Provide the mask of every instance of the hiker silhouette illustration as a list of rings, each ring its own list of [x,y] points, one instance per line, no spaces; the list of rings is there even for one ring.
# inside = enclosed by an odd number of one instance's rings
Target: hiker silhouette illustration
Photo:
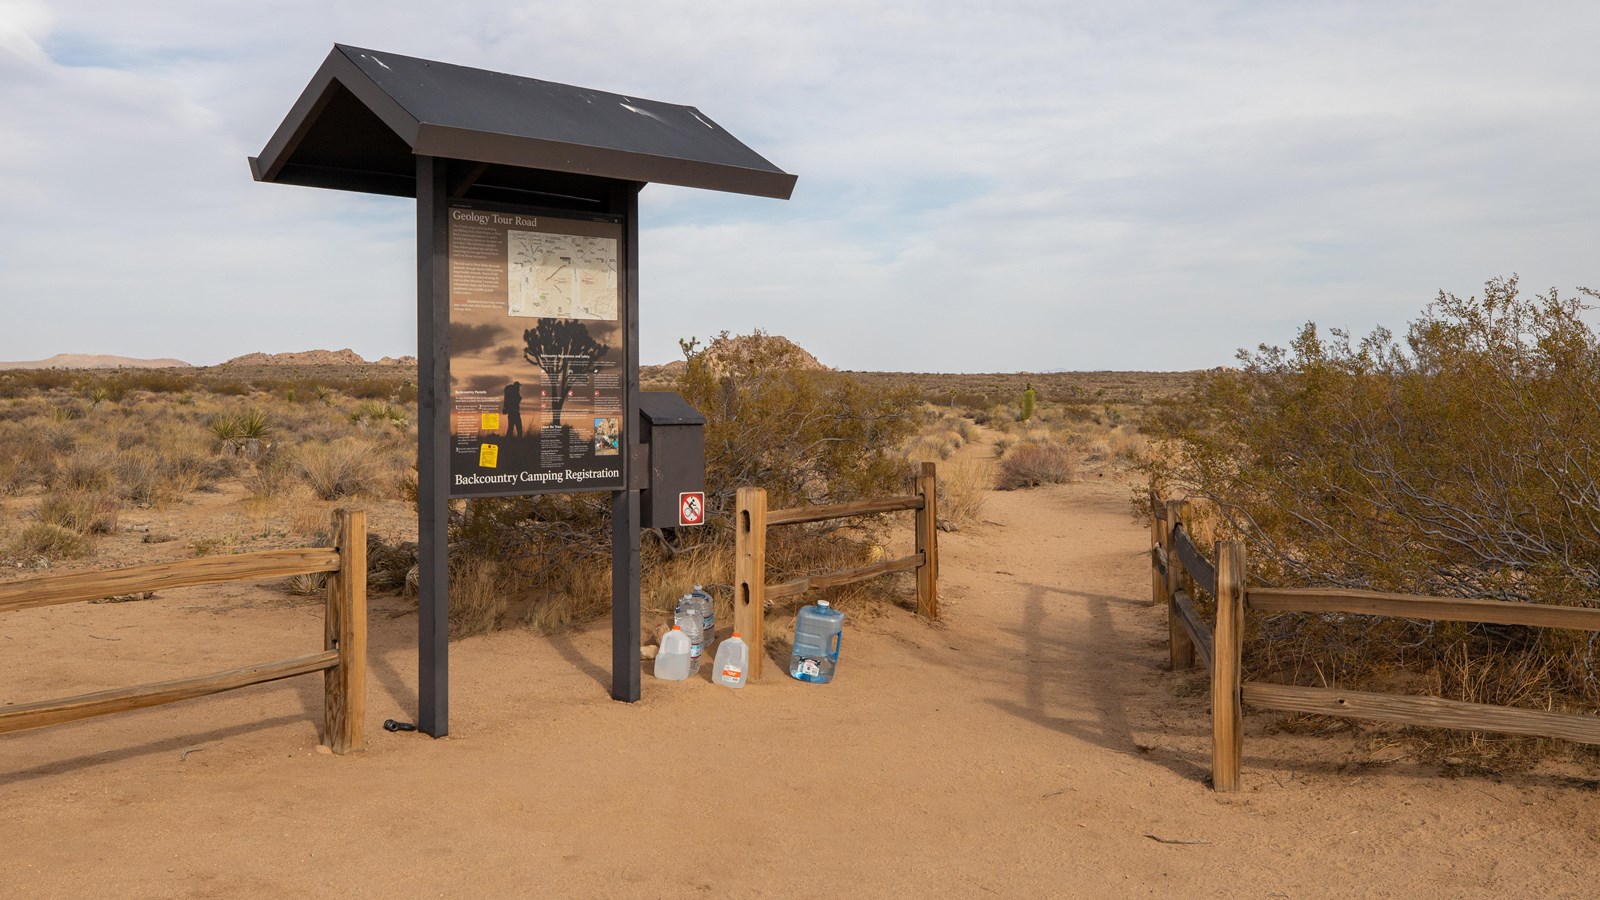
[[[504,390],[504,398],[502,411],[506,418],[506,437],[522,437],[523,429],[520,411],[521,397],[520,382],[511,382]]]

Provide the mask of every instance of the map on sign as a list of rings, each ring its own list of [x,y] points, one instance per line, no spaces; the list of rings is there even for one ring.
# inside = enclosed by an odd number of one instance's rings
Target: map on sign
[[[508,272],[508,314],[519,317],[558,318],[616,321],[618,317],[617,240],[610,238],[511,230],[506,232]]]

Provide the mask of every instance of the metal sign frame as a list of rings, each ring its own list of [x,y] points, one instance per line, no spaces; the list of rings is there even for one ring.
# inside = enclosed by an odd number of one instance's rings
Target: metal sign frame
[[[419,609],[419,729],[438,738],[448,733],[449,678],[448,665],[448,571],[447,506],[450,490],[449,258],[450,160],[417,156],[418,321],[418,423]],[[641,666],[637,643],[641,620],[638,434],[639,357],[638,352],[638,195],[643,183],[618,182],[611,187],[604,212],[621,220],[621,239],[618,251],[618,276],[623,318],[623,417],[635,427],[624,427],[621,460],[625,489],[612,492],[613,628],[612,698],[630,703],[640,698]]]
[[[618,263],[624,333],[621,488],[612,492],[612,698],[632,702],[640,697],[639,627],[641,489],[648,474],[640,443],[638,328],[638,193],[650,181],[787,200],[797,179],[761,157],[696,108],[356,47],[336,44],[250,167],[257,181],[417,198],[419,633],[419,729],[437,738],[448,734],[448,519],[450,433],[448,213],[453,201],[553,205],[561,210],[618,217],[622,227]]]

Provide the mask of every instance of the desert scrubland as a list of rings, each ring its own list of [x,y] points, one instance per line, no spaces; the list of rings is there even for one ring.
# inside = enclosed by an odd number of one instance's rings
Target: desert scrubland
[[[1259,577],[1583,605],[1591,551],[1578,476],[1539,493],[1496,456],[1390,424],[1446,411],[1481,431],[1494,409],[1525,408],[1565,441],[1561,456],[1520,455],[1543,465],[1593,463],[1584,409],[1595,384],[1567,377],[1594,363],[1594,336],[1547,301],[1518,300],[1514,290],[1422,318],[1409,353],[1318,338],[1211,373],[833,373],[781,338],[723,336],[684,364],[646,370],[646,389],[677,389],[707,414],[709,527],[691,534],[646,536],[644,644],[688,585],[708,584],[730,623],[731,490],[766,486],[778,507],[898,492],[915,462],[935,460],[941,477],[941,621],[917,620],[905,575],[812,595],[768,611],[768,677],[742,691],[648,679],[640,704],[610,702],[606,504],[602,494],[476,501],[452,505],[452,735],[440,740],[378,728],[415,714],[414,387],[404,366],[255,362],[209,369],[0,372],[0,557],[6,578],[323,542],[332,509],[360,505],[370,515],[371,667],[367,751],[344,758],[317,752],[322,687],[308,677],[76,724],[0,736],[5,881],[20,896],[253,896],[273,889],[306,895],[653,896],[929,895],[1074,896],[1588,896],[1594,877],[1596,758],[1582,745],[1249,710],[1241,793],[1211,792],[1208,682],[1202,672],[1168,670],[1166,613],[1149,604],[1148,487],[1193,499],[1208,537],[1251,540]],[[6,705],[185,675],[306,651],[321,642],[321,584],[302,578],[128,596],[6,615]],[[1594,707],[1578,637],[1304,615],[1258,623],[1246,651],[1258,674],[1549,708]],[[1403,534],[1411,507],[1357,493],[1379,461],[1418,498],[1465,505],[1472,497],[1426,490],[1459,458],[1482,484],[1520,484],[1504,519],[1529,529],[1526,503],[1577,511],[1537,534],[1550,545],[1564,535],[1566,568],[1441,561],[1447,547]],[[853,528],[774,531],[768,580],[864,563],[909,546],[909,515],[891,514]],[[794,606],[827,595],[848,615],[839,679],[819,688],[782,676]],[[1341,555],[1330,544],[1364,520],[1375,541]],[[1488,548],[1468,529],[1454,546]]]

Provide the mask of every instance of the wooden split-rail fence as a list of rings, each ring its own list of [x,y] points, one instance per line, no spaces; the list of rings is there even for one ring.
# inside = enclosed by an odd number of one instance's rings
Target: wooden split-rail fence
[[[841,586],[896,572],[915,571],[917,582],[917,613],[930,621],[938,618],[937,579],[937,487],[935,463],[923,462],[915,478],[912,495],[768,511],[766,493],[762,488],[739,488],[736,495],[736,521],[734,626],[751,649],[748,681],[760,678],[765,656],[764,631],[766,602],[798,596],[811,589]],[[915,510],[915,551],[912,555],[825,574],[807,576],[772,585],[766,584],[766,532],[767,528],[878,514],[906,510]]]
[[[1169,654],[1174,670],[1193,668],[1197,659],[1210,671],[1213,739],[1212,782],[1218,792],[1238,791],[1241,775],[1242,705],[1294,712],[1376,720],[1407,725],[1557,738],[1600,745],[1600,716],[1527,709],[1423,697],[1241,680],[1245,613],[1331,613],[1600,631],[1600,609],[1385,593],[1347,589],[1247,587],[1245,546],[1239,541],[1216,541],[1211,563],[1199,552],[1184,525],[1188,507],[1184,500],[1162,501],[1152,493],[1151,552],[1153,566],[1152,603],[1166,605],[1169,619]],[[1198,588],[1216,599],[1215,631],[1207,627],[1192,602]]]
[[[335,513],[333,548],[297,548],[208,557],[110,570],[37,577],[0,584],[0,613],[188,586],[328,572],[323,651],[198,676],[0,708],[0,734],[69,722],[184,700],[305,674],[324,672],[323,743],[339,755],[364,748],[366,641],[366,524],[364,511],[342,510]]]

